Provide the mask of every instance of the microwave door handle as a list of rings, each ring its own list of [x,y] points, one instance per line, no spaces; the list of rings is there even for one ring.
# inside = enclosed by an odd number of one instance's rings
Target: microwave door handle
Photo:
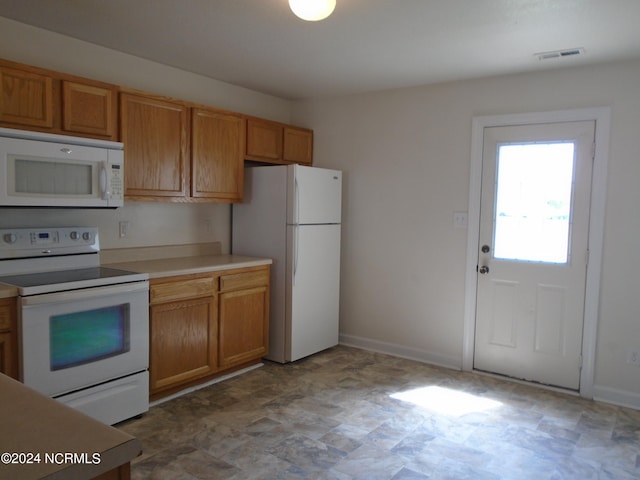
[[[103,162],[100,172],[100,184],[101,196],[103,200],[109,200],[111,196],[109,181],[109,177],[107,174],[107,162]]]

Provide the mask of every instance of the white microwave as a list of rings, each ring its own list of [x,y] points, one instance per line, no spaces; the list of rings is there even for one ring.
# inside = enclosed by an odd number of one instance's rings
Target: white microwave
[[[0,128],[0,207],[65,207],[88,208],[115,208],[123,206],[124,180],[124,160],[123,143],[10,129]]]

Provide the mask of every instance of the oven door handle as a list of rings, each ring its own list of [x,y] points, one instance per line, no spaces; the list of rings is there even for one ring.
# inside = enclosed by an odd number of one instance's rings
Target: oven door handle
[[[85,300],[98,298],[128,293],[143,292],[149,290],[149,281],[130,282],[129,283],[107,286],[90,288],[68,291],[49,293],[24,297],[20,297],[20,305],[23,307],[57,303],[64,303],[72,301]]]

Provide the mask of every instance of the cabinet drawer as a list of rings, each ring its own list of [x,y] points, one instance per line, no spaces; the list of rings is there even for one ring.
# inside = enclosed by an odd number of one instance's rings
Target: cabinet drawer
[[[226,291],[244,288],[267,285],[269,281],[269,269],[262,269],[260,270],[253,271],[231,274],[225,274],[220,277],[220,291]]]
[[[150,303],[155,304],[168,302],[178,300],[203,296],[210,296],[215,293],[214,278],[212,277],[206,277],[190,279],[186,279],[181,281],[173,281],[162,283],[152,283],[150,286]]]

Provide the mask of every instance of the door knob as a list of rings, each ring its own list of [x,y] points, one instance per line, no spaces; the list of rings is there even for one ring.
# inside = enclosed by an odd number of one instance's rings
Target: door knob
[[[478,271],[479,271],[480,274],[485,274],[489,273],[489,267],[487,266],[481,266]]]

